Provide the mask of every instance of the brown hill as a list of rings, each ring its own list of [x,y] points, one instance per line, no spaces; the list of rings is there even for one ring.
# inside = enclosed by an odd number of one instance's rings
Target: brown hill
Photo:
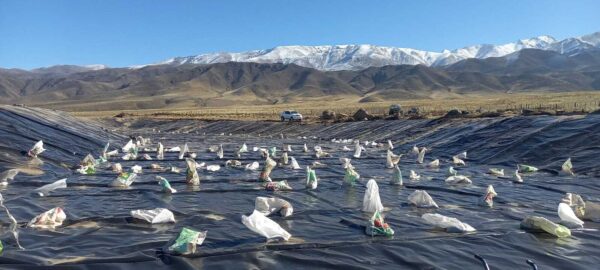
[[[421,65],[409,65],[374,67],[358,71],[321,71],[291,64],[225,63],[206,65],[184,65],[178,66],[164,65],[148,66],[140,69],[110,68],[99,70],[88,70],[67,66],[30,71],[10,69],[0,69],[0,102],[11,103],[44,104],[66,109],[106,110],[148,108],[172,108],[182,106],[201,106],[247,104],[269,104],[319,99],[331,97],[350,97],[363,102],[391,99],[424,98],[442,98],[471,93],[483,94],[487,93],[533,91],[567,91],[600,89],[600,50],[589,50],[573,56],[568,56],[549,51],[523,50],[517,53],[497,58],[465,60],[443,68],[433,68]]]

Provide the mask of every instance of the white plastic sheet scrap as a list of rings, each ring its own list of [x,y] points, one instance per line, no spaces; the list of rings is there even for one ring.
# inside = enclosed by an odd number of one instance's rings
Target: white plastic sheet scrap
[[[46,196],[51,192],[57,189],[67,188],[67,178],[65,178],[56,181],[50,184],[48,184],[34,190],[34,192],[41,196],[41,197]]]

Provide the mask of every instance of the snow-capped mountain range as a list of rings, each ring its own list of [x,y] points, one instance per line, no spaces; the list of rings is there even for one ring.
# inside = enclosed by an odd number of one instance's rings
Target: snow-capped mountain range
[[[434,52],[408,48],[386,47],[371,45],[337,45],[315,46],[281,46],[265,50],[258,50],[235,53],[222,52],[183,57],[176,57],[152,65],[212,64],[214,63],[235,62],[278,63],[291,64],[323,70],[356,70],[377,66],[406,64],[411,65],[423,64],[429,66],[443,66],[452,64],[465,59],[474,58],[481,59],[491,57],[500,57],[529,48],[556,51],[563,54],[574,55],[584,50],[595,48],[600,48],[600,32],[573,38],[569,38],[559,41],[550,36],[543,36],[527,39],[518,40],[517,42],[499,45],[486,44],[470,46],[450,51]],[[144,66],[135,66],[139,68]]]

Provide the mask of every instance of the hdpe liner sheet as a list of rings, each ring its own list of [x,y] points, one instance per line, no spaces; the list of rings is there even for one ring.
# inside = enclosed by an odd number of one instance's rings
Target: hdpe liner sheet
[[[20,243],[26,250],[17,250],[9,230],[10,225],[4,213],[0,214],[4,251],[0,257],[1,268],[10,269],[104,269],[111,267],[125,269],[324,268],[347,269],[366,269],[395,267],[423,269],[484,269],[473,254],[480,254],[495,268],[527,268],[526,259],[533,259],[541,269],[594,269],[600,261],[600,224],[587,221],[584,230],[573,230],[570,238],[558,239],[549,235],[529,233],[519,229],[519,223],[525,216],[538,215],[557,222],[556,208],[565,192],[579,193],[588,201],[600,202],[600,187],[597,176],[598,160],[585,157],[599,154],[599,117],[568,119],[549,118],[485,119],[477,121],[434,123],[430,121],[382,121],[379,130],[365,131],[362,136],[374,137],[386,132],[396,146],[395,153],[408,153],[413,144],[433,148],[424,160],[440,159],[443,165],[437,171],[415,163],[416,156],[405,156],[399,163],[406,179],[404,187],[388,185],[394,169],[385,169],[385,150],[367,146],[361,158],[351,160],[361,177],[356,187],[342,187],[344,171],[339,161],[339,157],[351,157],[352,153],[340,151],[344,144],[330,142],[329,137],[346,138],[358,136],[354,123],[332,127],[304,127],[315,129],[312,134],[324,139],[301,138],[289,131],[283,140],[277,132],[261,131],[261,136],[251,132],[235,132],[239,125],[228,121],[229,131],[222,122],[219,131],[206,126],[207,135],[194,134],[145,133],[154,143],[161,142],[168,148],[187,142],[191,150],[198,153],[197,162],[222,165],[221,170],[214,172],[200,170],[200,187],[186,186],[184,174],[154,172],[148,168],[151,163],[185,168],[185,161],[177,158],[178,153],[166,153],[163,161],[118,161],[127,169],[137,163],[145,170],[129,188],[112,188],[107,185],[118,175],[102,168],[96,175],[76,175],[60,164],[74,165],[90,151],[97,156],[106,140],[121,145],[126,138],[81,124],[81,132],[67,140],[59,137],[70,134],[63,125],[50,126],[35,136],[16,134],[13,120],[3,110],[0,137],[12,140],[0,142],[0,149],[12,149],[2,159],[0,170],[22,165],[25,159],[18,150],[25,150],[38,139],[44,139],[50,147],[41,155],[43,175],[20,174],[2,190],[6,205],[19,223]],[[276,167],[270,176],[274,181],[287,180],[295,190],[278,192],[266,191],[258,181],[259,171],[249,171],[222,166],[227,159],[234,159],[234,153],[242,143],[258,147],[292,145],[292,155],[303,168],[316,160],[313,152],[302,153],[302,144],[321,145],[332,157],[318,159],[327,166],[316,170],[320,183],[316,190],[305,189],[305,171]],[[288,242],[269,241],[246,228],[241,222],[241,216],[252,213],[256,196],[276,196],[293,204],[294,214],[286,219],[274,214],[271,218],[293,235]],[[377,181],[386,221],[396,232],[392,238],[366,236],[363,229],[371,215],[361,211],[366,181],[371,178]],[[195,255],[173,256],[160,251],[184,227],[208,231],[208,236]],[[452,234],[434,229],[419,217],[425,213],[436,213],[457,218],[478,229],[474,234]],[[32,217],[53,207],[63,207],[68,219],[56,230],[42,230],[23,227]],[[466,150],[469,154],[467,167],[457,169],[474,180],[472,185],[446,185],[444,181],[451,156]],[[517,160],[543,168],[538,174],[525,174],[523,184],[485,174],[489,163],[508,172],[514,170]],[[151,225],[129,217],[130,210],[165,207],[175,214],[176,223]],[[407,198],[416,189],[426,190],[439,205],[440,209],[419,209],[409,205]],[[31,193],[34,189],[64,177],[68,177],[68,186],[41,198]],[[498,194],[492,208],[477,207],[477,201],[491,183]],[[568,157],[572,157],[577,176],[558,176],[559,161]],[[166,177],[178,192],[170,195],[161,193],[155,175]],[[255,161],[263,162],[258,152],[247,152],[239,159],[245,164]],[[221,142],[226,156],[220,160],[206,149]],[[412,169],[421,174],[421,181],[410,182],[406,174]],[[24,132],[32,120],[24,120],[26,124],[16,129]],[[403,129],[414,134],[411,138],[398,131]],[[88,132],[96,132],[96,138],[85,137]]]

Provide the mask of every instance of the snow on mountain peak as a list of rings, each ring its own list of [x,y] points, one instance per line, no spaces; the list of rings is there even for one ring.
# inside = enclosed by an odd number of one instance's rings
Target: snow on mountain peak
[[[364,44],[360,45],[338,45],[304,46],[299,45],[285,46],[280,46],[265,50],[257,50],[234,53],[221,52],[182,57],[175,57],[154,65],[167,64],[173,65],[190,64],[206,64],[230,62],[247,62],[296,64],[301,66],[323,70],[357,70],[374,66],[395,65],[414,65],[421,64],[429,66],[440,66],[449,65],[465,59],[474,58],[481,59],[491,57],[500,57],[514,53],[524,49],[534,49],[551,50],[566,54],[573,54],[585,49],[600,46],[600,32],[579,37],[566,39],[559,41],[549,35],[544,35],[527,39],[522,39],[512,43],[497,45],[485,44],[475,45],[453,50],[444,50],[440,52],[433,52],[408,48],[388,47]]]

